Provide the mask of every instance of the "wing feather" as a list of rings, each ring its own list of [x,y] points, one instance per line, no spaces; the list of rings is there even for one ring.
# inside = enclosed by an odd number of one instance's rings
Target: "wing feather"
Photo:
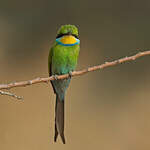
[[[54,51],[53,46],[50,50],[48,60],[48,66],[49,76],[50,76],[54,75],[52,73],[52,63],[53,51]],[[56,93],[55,90],[55,88],[52,81],[50,81],[52,85],[54,92],[55,93]]]

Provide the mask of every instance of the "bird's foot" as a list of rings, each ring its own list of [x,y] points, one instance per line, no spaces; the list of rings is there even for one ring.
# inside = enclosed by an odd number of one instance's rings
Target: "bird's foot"
[[[72,71],[70,71],[69,74],[69,78],[73,77],[72,76]]]
[[[53,75],[53,78],[56,80],[58,80],[58,75]]]

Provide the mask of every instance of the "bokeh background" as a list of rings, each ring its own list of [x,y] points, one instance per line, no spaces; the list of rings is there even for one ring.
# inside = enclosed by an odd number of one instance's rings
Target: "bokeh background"
[[[11,89],[11,92],[24,97],[24,101],[19,101],[7,96],[0,96],[0,150],[52,150],[66,149],[70,150],[83,149],[89,150],[93,149],[112,150],[150,150],[150,91],[150,72],[149,68],[150,64],[150,57],[146,56],[133,62],[129,62],[99,71],[89,73],[83,76],[73,78],[66,97],[66,112],[65,132],[67,144],[63,145],[59,137],[57,144],[53,142],[54,128],[54,112],[55,96],[53,93],[51,85],[47,84],[38,84],[27,87]],[[61,25],[66,24],[74,24],[80,29],[81,49],[77,70],[120,58],[124,56],[129,56],[138,52],[150,49],[150,0],[141,0],[125,0],[91,0],[75,0],[71,1],[67,0],[60,1],[44,0],[28,0],[24,1],[14,0],[0,0],[0,83],[8,83],[14,81],[18,81],[32,79],[36,77],[48,77],[47,59],[50,48],[56,36],[56,32]]]

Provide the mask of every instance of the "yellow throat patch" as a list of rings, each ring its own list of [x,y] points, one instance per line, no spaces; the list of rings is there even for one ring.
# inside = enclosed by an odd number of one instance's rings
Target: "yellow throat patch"
[[[66,35],[64,36],[59,40],[64,44],[73,44],[77,42],[76,38],[74,36],[70,35]]]

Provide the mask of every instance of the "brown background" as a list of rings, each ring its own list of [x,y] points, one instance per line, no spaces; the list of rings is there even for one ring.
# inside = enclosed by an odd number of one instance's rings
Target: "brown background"
[[[47,84],[38,84],[24,88],[15,88],[10,91],[24,97],[24,102],[5,96],[0,96],[0,150],[48,150],[52,149],[56,150],[63,149],[73,150],[82,149],[91,150],[91,149],[114,150],[150,150],[150,91],[150,80],[149,76],[150,72],[149,68],[150,64],[150,56],[146,56],[135,61],[98,71],[79,77],[73,78],[66,97],[66,120],[65,129],[67,144],[63,145],[59,139],[57,143],[53,143],[54,127],[54,108],[55,98],[51,86]],[[77,70],[125,56],[129,56],[141,50],[148,50],[150,47],[150,1],[146,0],[141,1],[139,0],[117,0],[85,1],[79,0],[73,1],[65,0],[61,1],[43,0],[28,0],[24,1],[14,0],[0,0],[0,83],[7,83],[13,81],[18,81],[31,79],[37,77],[48,77],[47,60],[50,46],[55,39],[57,29],[63,24],[74,24],[78,26],[80,32],[81,46],[81,50]]]

